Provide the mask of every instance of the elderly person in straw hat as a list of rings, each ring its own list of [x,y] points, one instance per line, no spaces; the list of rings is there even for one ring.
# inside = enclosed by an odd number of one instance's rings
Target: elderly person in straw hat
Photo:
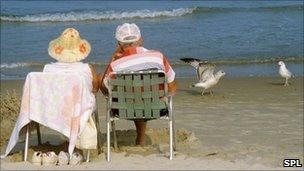
[[[110,63],[102,77],[100,84],[100,88],[103,94],[107,95],[108,91],[105,82],[109,73],[113,71],[122,70],[126,69],[136,71],[149,69],[156,68],[160,68],[164,70],[166,75],[168,79],[169,84],[168,88],[169,94],[173,95],[176,90],[176,85],[174,80],[175,74],[166,57],[160,52],[152,50],[149,50],[143,47],[143,39],[140,30],[136,24],[125,23],[117,27],[115,36],[117,40],[117,46],[116,50],[112,56]],[[147,120],[134,120],[137,132],[136,145],[145,146],[145,132],[147,124]],[[120,63],[122,65],[116,65]]]
[[[45,65],[44,72],[64,72],[62,73],[69,72],[76,73],[84,77],[88,85],[88,86],[92,87],[92,93],[96,94],[98,90],[99,84],[98,77],[96,71],[92,65],[87,64],[79,61],[85,59],[89,55],[91,48],[90,43],[80,37],[79,33],[76,29],[72,28],[66,28],[58,39],[52,40],[49,44],[48,52],[50,56],[58,61],[58,62]]]

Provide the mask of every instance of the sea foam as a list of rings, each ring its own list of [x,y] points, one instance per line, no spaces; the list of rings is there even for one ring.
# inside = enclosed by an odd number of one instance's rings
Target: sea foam
[[[18,22],[62,22],[81,21],[85,21],[108,20],[128,19],[133,18],[146,18],[169,17],[177,17],[192,13],[196,10],[196,6],[192,8],[181,8],[169,10],[164,10],[160,11],[150,10],[144,9],[146,10],[124,11],[120,12],[114,11],[95,11],[77,12],[73,12],[73,11],[65,13],[51,13],[35,14],[31,14],[22,16],[10,15],[1,15],[1,21]]]
[[[2,69],[10,69],[14,68],[25,67],[30,65],[30,63],[2,63],[0,67]]]
[[[1,21],[16,22],[64,22],[87,21],[114,20],[124,19],[141,18],[148,18],[171,17],[178,17],[190,14],[203,13],[216,13],[239,12],[269,12],[292,11],[303,11],[303,5],[271,6],[253,7],[247,8],[249,7],[203,7],[199,6],[195,7],[191,7],[179,8],[167,10],[151,10],[145,9],[129,11],[100,11],[96,10],[84,11],[55,12],[36,14],[19,15],[9,14],[1,14]]]

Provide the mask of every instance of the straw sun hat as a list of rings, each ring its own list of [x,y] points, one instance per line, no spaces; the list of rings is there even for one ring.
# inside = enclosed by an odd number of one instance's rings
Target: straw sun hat
[[[76,29],[72,28],[67,28],[61,35],[61,36],[54,40],[52,40],[49,44],[48,52],[51,57],[59,61],[59,62],[63,62],[68,63],[81,61],[81,60],[86,58],[89,55],[91,48],[90,44],[85,40],[80,38],[79,32]]]

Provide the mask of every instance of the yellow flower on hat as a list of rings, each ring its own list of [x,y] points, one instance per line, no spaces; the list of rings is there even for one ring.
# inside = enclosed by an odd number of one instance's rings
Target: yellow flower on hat
[[[67,28],[61,35],[61,36],[56,39],[52,40],[49,44],[48,52],[51,57],[59,61],[59,62],[63,62],[67,63],[76,62],[80,61],[86,58],[89,54],[91,50],[91,46],[90,45],[85,39],[81,39],[79,33],[76,29],[72,28]]]

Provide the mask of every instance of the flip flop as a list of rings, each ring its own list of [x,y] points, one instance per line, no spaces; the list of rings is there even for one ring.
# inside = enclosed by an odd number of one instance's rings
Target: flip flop
[[[58,156],[58,165],[68,165],[69,161],[69,153],[62,151],[61,150]]]
[[[35,151],[32,157],[32,161],[31,161],[33,165],[35,165],[40,166],[42,163],[42,152],[41,151],[37,151],[36,153]]]
[[[82,163],[83,159],[82,155],[80,153],[76,152],[74,153],[73,153],[71,158],[70,161],[70,165],[78,165]]]
[[[58,160],[58,156],[54,153],[56,152],[51,151],[51,152],[44,153],[42,156],[42,165],[47,166],[56,165]]]

